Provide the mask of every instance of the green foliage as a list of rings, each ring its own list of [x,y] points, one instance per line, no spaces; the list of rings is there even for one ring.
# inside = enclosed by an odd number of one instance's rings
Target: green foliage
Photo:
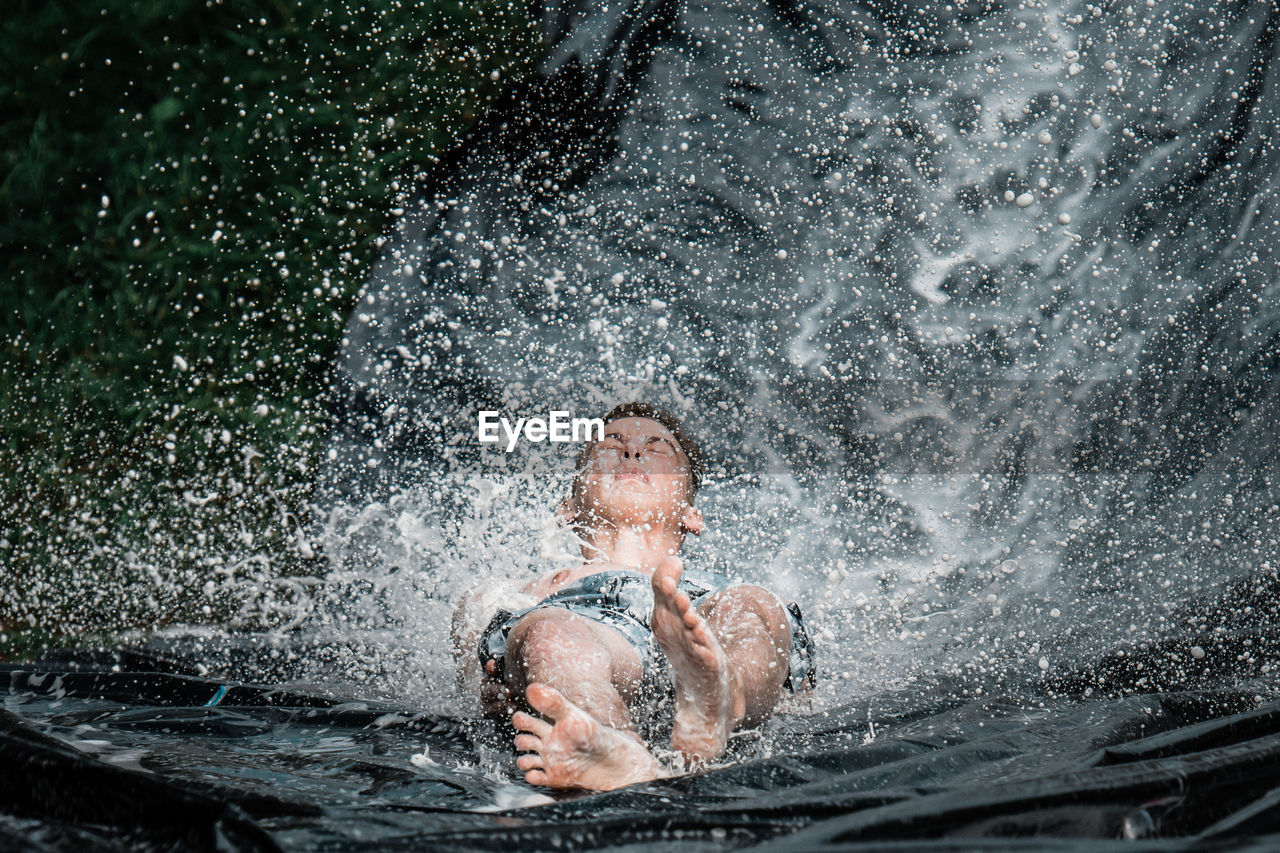
[[[0,631],[39,628],[44,634],[243,615],[252,577],[306,575],[309,549],[300,539],[323,422],[323,389],[344,321],[394,208],[403,203],[414,178],[462,133],[502,86],[527,66],[536,38],[522,7],[502,0],[456,2],[153,0],[21,0],[7,4],[0,26],[0,470],[5,488],[0,514]],[[263,603],[261,587],[252,606],[287,613],[287,602]]]

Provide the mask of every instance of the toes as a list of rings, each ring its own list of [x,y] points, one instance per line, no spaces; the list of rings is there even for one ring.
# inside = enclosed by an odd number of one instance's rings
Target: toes
[[[692,601],[687,594],[677,588],[676,580],[672,578],[663,578],[654,582],[655,596],[659,597],[658,606],[667,606],[675,610],[679,614],[683,614],[693,609]]]
[[[655,590],[670,595],[674,594],[680,577],[682,573],[682,565],[679,559],[675,557],[668,557],[661,562],[655,570],[653,577],[653,585]]]
[[[688,640],[691,646],[700,647],[708,647],[715,641],[713,635],[706,629],[705,625],[688,625]]]
[[[572,706],[560,692],[549,686],[541,683],[532,683],[526,690],[526,698],[530,706],[535,710],[549,717],[554,721],[571,714]]]
[[[540,738],[545,736],[551,731],[552,726],[548,723],[523,712],[516,712],[512,717],[512,724],[517,730],[527,732]]]

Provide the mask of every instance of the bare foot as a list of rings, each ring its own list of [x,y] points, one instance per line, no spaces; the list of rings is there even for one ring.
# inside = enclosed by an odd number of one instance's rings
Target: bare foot
[[[715,758],[724,751],[731,728],[733,706],[726,655],[705,621],[693,607],[688,596],[677,589],[683,566],[677,557],[669,557],[658,566],[653,576],[654,606],[650,627],[671,665],[675,691],[675,715],[671,746],[692,762],[704,762]]]
[[[512,715],[513,726],[524,733],[515,736],[516,749],[533,753],[520,756],[516,761],[528,783],[556,788],[605,791],[657,778],[666,774],[644,744],[634,736],[605,725],[568,700],[558,691],[544,684],[532,683],[526,689],[526,699],[532,708],[550,719],[550,723],[522,712]]]

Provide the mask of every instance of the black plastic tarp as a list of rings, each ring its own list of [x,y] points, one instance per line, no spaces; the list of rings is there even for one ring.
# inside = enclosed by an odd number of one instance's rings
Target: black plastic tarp
[[[522,783],[506,733],[493,723],[455,719],[387,705],[167,673],[121,671],[122,654],[51,655],[44,663],[0,667],[5,707],[0,722],[0,840],[33,849],[383,850],[388,849],[510,850],[597,849],[1054,849],[1087,839],[1152,849],[1216,849],[1280,843],[1280,770],[1280,704],[1245,690],[1190,691],[1109,698],[1040,695],[964,696],[955,684],[928,681],[810,716],[779,717],[765,731],[737,740],[725,766],[613,792],[553,794]]]

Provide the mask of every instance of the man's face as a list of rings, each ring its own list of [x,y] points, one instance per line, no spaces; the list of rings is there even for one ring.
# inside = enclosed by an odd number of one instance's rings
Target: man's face
[[[603,439],[592,446],[574,491],[578,512],[615,523],[643,524],[676,524],[690,501],[690,465],[675,436],[659,422],[648,418],[631,417],[616,420],[606,424]]]

